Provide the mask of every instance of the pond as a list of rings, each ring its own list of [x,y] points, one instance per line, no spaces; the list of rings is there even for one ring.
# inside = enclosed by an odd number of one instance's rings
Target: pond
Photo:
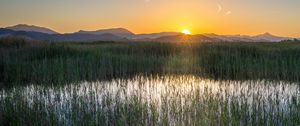
[[[278,81],[255,80],[241,81],[210,80],[191,75],[168,75],[164,76],[137,76],[126,79],[114,79],[110,81],[87,82],[83,82],[76,84],[70,84],[62,86],[42,86],[36,85],[20,86],[9,89],[4,89],[0,90],[0,108],[2,115],[0,112],[0,121],[4,121],[13,118],[17,124],[23,124],[30,120],[36,120],[35,124],[72,125],[175,125],[218,125],[222,124],[229,125],[296,125],[300,124],[300,85],[296,83],[290,83]]]

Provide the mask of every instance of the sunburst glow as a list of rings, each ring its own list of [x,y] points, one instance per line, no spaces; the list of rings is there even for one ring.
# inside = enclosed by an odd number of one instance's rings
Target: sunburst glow
[[[184,29],[183,31],[182,29],[182,33],[186,35],[190,35],[191,33],[188,29]]]

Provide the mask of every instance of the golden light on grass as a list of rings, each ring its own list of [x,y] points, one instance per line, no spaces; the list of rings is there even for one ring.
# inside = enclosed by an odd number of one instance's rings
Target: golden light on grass
[[[182,33],[186,35],[190,35],[191,34],[190,30],[186,29],[182,30]]]

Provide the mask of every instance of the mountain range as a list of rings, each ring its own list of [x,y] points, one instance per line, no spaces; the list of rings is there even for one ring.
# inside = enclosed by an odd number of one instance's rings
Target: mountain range
[[[48,28],[41,27],[32,25],[22,24],[18,24],[18,25],[7,27],[6,28],[6,29],[10,29],[16,31],[32,31],[44,33],[51,34],[59,34],[59,33],[55,31]]]
[[[213,42],[217,41],[238,42],[277,42],[294,39],[295,38],[277,36],[267,33],[262,34],[253,36],[243,35],[218,35],[213,33],[207,34],[188,35],[184,35],[178,32],[167,32],[144,34],[136,34],[126,29],[122,28],[102,29],[94,31],[87,31],[81,30],[77,32],[61,34],[51,29],[32,25],[21,24],[17,25],[3,28],[0,28],[0,38],[2,37],[11,36],[22,37],[35,40],[50,41],[66,41],[64,42],[73,41],[125,41],[148,42],[182,42],[186,41],[191,42]]]

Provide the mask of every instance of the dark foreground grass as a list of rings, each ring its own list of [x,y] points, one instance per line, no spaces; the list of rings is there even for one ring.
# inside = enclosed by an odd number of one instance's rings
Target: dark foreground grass
[[[91,81],[107,79],[111,79],[117,77],[124,77],[133,76],[137,74],[149,75],[154,74],[189,74],[216,79],[234,80],[257,79],[280,80],[298,82],[300,79],[300,43],[228,43],[225,42],[221,43],[128,43],[98,42],[93,43],[59,43],[32,45],[5,46],[0,46],[0,81],[2,86],[8,86],[31,83],[48,85],[52,84],[56,85],[86,80]]]

